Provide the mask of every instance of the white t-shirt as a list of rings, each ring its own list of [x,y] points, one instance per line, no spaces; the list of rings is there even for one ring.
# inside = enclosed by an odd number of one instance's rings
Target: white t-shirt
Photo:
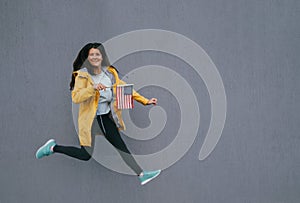
[[[106,90],[101,90],[99,91],[100,95],[100,99],[99,99],[97,111],[97,115],[101,115],[109,113],[110,109],[109,103],[111,102],[112,98],[112,82],[108,76],[107,76],[103,70],[102,70],[100,74],[95,75],[91,75],[92,78],[95,84],[99,84],[100,83],[109,88],[104,89]]]

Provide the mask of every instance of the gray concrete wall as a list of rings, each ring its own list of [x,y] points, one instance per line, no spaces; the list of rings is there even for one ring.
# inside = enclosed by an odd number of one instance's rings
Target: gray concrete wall
[[[87,1],[34,1],[2,0],[0,4],[1,33],[0,70],[1,141],[0,146],[0,202],[136,202],[198,202],[219,203],[217,202],[290,203],[300,201],[299,122],[299,79],[300,74],[299,45],[299,15],[300,5],[298,0],[277,1],[273,0],[227,0],[147,1],[112,0],[108,1],[95,0]],[[36,160],[34,155],[37,148],[49,138],[54,138],[61,144],[78,145],[77,135],[72,120],[71,99],[68,87],[73,60],[81,47],[88,42],[98,41],[103,42],[117,35],[134,30],[148,28],[168,30],[184,35],[199,44],[209,55],[217,67],[223,80],[227,98],[227,118],[221,139],[210,156],[201,162],[197,158],[210,122],[210,103],[208,93],[202,80],[183,62],[171,56],[155,53],[139,53],[133,54],[115,63],[122,75],[139,66],[153,64],[164,65],[179,73],[188,80],[194,90],[198,100],[201,113],[201,122],[197,138],[187,154],[175,164],[163,171],[159,178],[142,187],[135,177],[114,172],[104,167],[95,160],[84,162],[57,155],[40,160]],[[146,154],[162,149],[172,141],[178,129],[178,105],[170,93],[163,89],[145,88],[140,92],[148,97],[157,96],[161,106],[165,108],[170,119],[161,135],[150,141],[137,141],[123,136],[134,153]],[[137,126],[146,127],[149,123],[146,112],[150,109],[137,106],[132,116]]]

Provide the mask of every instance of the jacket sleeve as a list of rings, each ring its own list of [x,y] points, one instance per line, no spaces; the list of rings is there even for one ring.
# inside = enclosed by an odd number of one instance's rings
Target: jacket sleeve
[[[87,100],[93,96],[94,96],[95,92],[93,86],[87,87],[87,82],[89,81],[85,78],[80,76],[77,76],[75,79],[75,83],[74,88],[72,92],[72,101],[77,104],[80,103],[81,103]]]
[[[144,97],[134,90],[133,91],[133,99],[140,103],[144,105],[147,105],[148,102],[150,100]]]
[[[133,91],[133,99],[140,103],[144,105],[148,105],[147,104],[149,100],[150,99],[148,99],[141,95],[139,93],[134,90]],[[120,80],[120,84],[126,84],[124,81]]]

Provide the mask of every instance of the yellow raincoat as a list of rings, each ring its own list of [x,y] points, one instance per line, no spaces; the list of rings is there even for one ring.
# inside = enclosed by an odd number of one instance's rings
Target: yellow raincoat
[[[94,119],[96,115],[97,108],[100,95],[99,91],[93,89],[94,83],[89,73],[80,70],[74,72],[75,79],[75,83],[74,88],[72,92],[72,101],[77,104],[79,104],[78,125],[79,140],[81,146],[91,146],[92,142],[91,130]],[[112,67],[108,67],[107,72],[111,74],[112,81],[113,85],[112,87],[113,93],[113,99],[110,105],[111,111],[112,116],[119,130],[125,130],[125,126],[122,118],[122,114],[121,110],[117,109],[116,98],[116,86],[120,84],[126,84],[121,80],[120,80],[116,69]],[[143,105],[147,105],[149,100],[139,94],[135,91],[133,91],[133,99],[143,104]]]

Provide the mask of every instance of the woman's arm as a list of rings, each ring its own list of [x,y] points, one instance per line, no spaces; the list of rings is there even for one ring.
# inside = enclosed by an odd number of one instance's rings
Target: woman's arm
[[[77,76],[75,79],[75,83],[74,88],[72,92],[72,101],[77,104],[83,102],[87,100],[91,97],[94,96],[96,90],[95,90],[93,86],[87,87],[87,82],[89,81],[85,78],[80,76]]]
[[[134,90],[133,91],[133,99],[143,104],[144,105],[149,105],[151,104],[156,105],[157,103],[157,99],[155,98],[148,99],[142,96]]]
[[[134,90],[133,91],[133,99],[140,103],[144,105],[147,105],[149,101],[150,100],[144,97]]]

